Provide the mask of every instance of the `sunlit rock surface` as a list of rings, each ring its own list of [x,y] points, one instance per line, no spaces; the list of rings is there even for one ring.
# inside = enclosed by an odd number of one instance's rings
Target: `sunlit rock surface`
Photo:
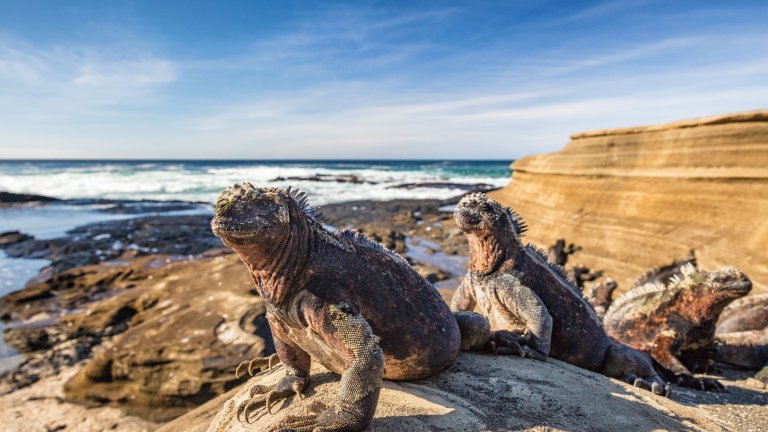
[[[377,410],[369,431],[459,431],[514,430],[546,431],[561,430],[697,430],[720,431],[732,426],[701,408],[682,404],[556,360],[548,360],[545,364],[534,360],[488,355],[462,353],[453,367],[436,377],[410,382],[384,381]],[[327,406],[335,403],[339,377],[316,366],[313,370],[312,380],[303,401],[294,397],[275,405],[271,416],[264,409],[253,414],[248,425],[237,420],[237,407],[248,395],[251,385],[275,383],[285,372],[282,367],[253,379],[243,386],[217,398],[162,427],[157,431],[220,432],[264,432],[288,415],[301,415],[306,404],[319,401]]]

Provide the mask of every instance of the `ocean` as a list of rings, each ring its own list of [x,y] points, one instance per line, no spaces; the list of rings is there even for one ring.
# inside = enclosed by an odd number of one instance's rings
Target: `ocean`
[[[314,205],[362,199],[385,200],[400,198],[448,198],[462,193],[461,189],[441,188],[398,189],[391,186],[409,183],[447,182],[468,184],[483,183],[498,187],[505,185],[510,177],[509,161],[0,161],[0,191],[41,194],[61,198],[93,198],[202,201],[212,203],[223,188],[234,183],[248,181],[260,186],[294,186],[308,193]],[[289,178],[323,177],[327,180],[340,175],[348,175],[360,183],[346,183],[331,181],[294,180]]]

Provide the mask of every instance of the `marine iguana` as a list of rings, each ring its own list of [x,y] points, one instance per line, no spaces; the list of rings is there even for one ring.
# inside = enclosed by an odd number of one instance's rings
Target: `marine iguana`
[[[729,303],[749,293],[752,285],[750,280],[737,270],[729,267],[713,272],[701,271],[689,264],[681,268],[681,275],[673,277],[667,285],[651,283],[630,290],[615,300],[605,314],[604,323],[610,336],[636,349],[649,353],[666,374],[674,376],[677,384],[698,389],[719,391],[725,389],[718,381],[708,378],[695,378],[679,357],[683,352],[705,347],[711,344],[715,337],[715,325],[720,314]]]
[[[599,319],[602,319],[612,301],[612,294],[618,287],[617,283],[611,278],[606,278],[605,280],[592,285],[588,289],[583,290],[584,296],[588,302],[594,309]]]
[[[463,197],[455,209],[454,217],[459,228],[467,235],[470,252],[468,273],[451,301],[452,310],[467,311],[479,307],[480,312],[488,317],[493,329],[517,330],[522,324],[530,335],[529,347],[544,356],[549,355],[577,366],[627,381],[658,394],[669,394],[669,388],[655,372],[647,356],[610,339],[592,308],[569,279],[562,267],[547,261],[546,252],[520,241],[527,226],[517,214],[479,192]]]
[[[748,296],[735,300],[725,308],[721,314],[716,326],[716,334],[759,330],[768,329],[768,294],[757,294]]]
[[[276,426],[281,430],[364,430],[370,423],[377,404],[382,378],[397,380],[417,379],[435,375],[453,364],[460,348],[482,348],[492,345],[513,349],[517,343],[502,332],[491,333],[488,320],[475,313],[453,314],[434,287],[409,266],[403,258],[355,231],[328,232],[322,224],[318,212],[307,204],[307,195],[295,191],[257,187],[247,183],[227,188],[219,197],[211,226],[214,234],[237,253],[250,272],[258,292],[266,302],[267,316],[278,356],[287,373],[274,387],[254,386],[250,392],[251,398],[238,406],[237,415],[248,421],[250,411],[265,408],[270,412],[272,403],[301,393],[308,383],[311,360],[316,360],[331,371],[341,375],[338,404],[316,414],[286,418]],[[272,359],[256,358],[247,367],[271,365]]]
[[[579,265],[574,265],[570,270],[566,270],[570,280],[573,281],[577,288],[583,290],[586,282],[590,282],[595,280],[599,278],[603,275],[604,271],[600,270],[593,271],[588,267]]]
[[[725,364],[742,368],[756,370],[768,364],[768,328],[760,330],[750,330],[726,333],[717,333],[713,342],[709,345],[693,353],[691,357],[700,362],[702,358]]]
[[[569,259],[569,256],[581,250],[582,248],[581,246],[577,246],[571,243],[566,246],[566,241],[562,238],[556,241],[554,245],[550,246],[549,251],[549,256],[552,262],[556,264],[564,267]]]

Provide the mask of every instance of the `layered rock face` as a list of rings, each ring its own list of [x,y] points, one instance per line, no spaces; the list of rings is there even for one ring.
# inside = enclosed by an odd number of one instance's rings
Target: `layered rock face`
[[[527,157],[514,163],[512,181],[508,186],[489,195],[520,212],[529,224],[528,240],[546,247],[562,237],[584,248],[572,258],[575,263],[603,270],[619,283],[619,292],[628,289],[634,280],[649,269],[685,256],[694,249],[702,268],[711,269],[726,265],[735,266],[750,276],[754,284],[753,292],[768,292],[768,109],[651,126],[588,132],[572,135],[569,143],[559,152]]]

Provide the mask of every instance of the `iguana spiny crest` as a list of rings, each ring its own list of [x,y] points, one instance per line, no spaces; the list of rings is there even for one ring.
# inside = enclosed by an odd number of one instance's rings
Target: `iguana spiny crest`
[[[668,284],[651,283],[632,289],[615,300],[606,313],[604,320],[606,324],[619,320],[624,321],[636,316],[648,316],[663,312],[667,309],[672,308],[697,322],[717,319],[724,308],[733,301],[748,294],[751,289],[751,281],[743,274],[734,268],[725,267],[718,271],[710,272],[698,270],[691,263],[681,267],[681,274],[673,276]],[[675,306],[682,302],[690,306],[678,311]]]

